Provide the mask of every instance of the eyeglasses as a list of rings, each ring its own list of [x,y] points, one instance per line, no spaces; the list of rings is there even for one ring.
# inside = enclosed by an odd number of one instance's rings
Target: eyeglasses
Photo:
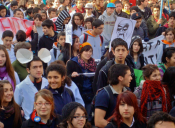
[[[86,119],[87,119],[87,116],[74,116],[73,118],[77,119],[78,120],[83,119],[81,118]]]
[[[49,107],[50,107],[51,103],[36,103],[36,106],[41,107],[44,105],[44,106]]]
[[[73,19],[76,20],[81,20],[79,19]]]

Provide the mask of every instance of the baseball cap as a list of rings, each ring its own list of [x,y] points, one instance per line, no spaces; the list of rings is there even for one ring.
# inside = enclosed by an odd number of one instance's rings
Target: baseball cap
[[[131,15],[131,19],[136,20],[142,18],[141,13],[139,12],[137,12]]]
[[[88,9],[89,8],[93,8],[93,5],[91,3],[87,3],[85,6],[85,10],[87,8]]]
[[[107,8],[116,8],[114,3],[108,3],[107,6]]]

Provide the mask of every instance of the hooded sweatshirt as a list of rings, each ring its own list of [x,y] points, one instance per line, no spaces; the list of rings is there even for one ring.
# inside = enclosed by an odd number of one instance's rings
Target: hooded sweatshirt
[[[62,10],[59,15],[55,23],[56,27],[56,31],[58,31],[58,33],[62,31],[64,31],[65,27],[65,25],[63,25],[64,20],[69,17],[71,17],[69,13],[65,10]]]
[[[104,39],[102,43],[101,41],[103,40],[100,39],[100,35],[94,36],[91,32],[89,29],[87,32],[84,33],[88,35],[87,41],[86,42],[90,43],[93,49],[93,53],[92,58],[97,59],[101,59],[102,54],[103,56],[104,50]],[[81,35],[79,39],[80,39],[80,42],[81,44],[84,43],[84,36],[86,35],[82,34],[84,35]]]
[[[170,47],[175,47],[175,41],[174,39],[173,43],[169,43],[168,41],[164,40],[162,40],[162,43],[158,46],[157,51],[157,59],[156,64],[159,65],[157,64],[161,63],[161,59],[163,54],[164,47],[163,49],[164,45],[163,47],[164,43],[166,46],[165,48]]]
[[[106,46],[108,46],[111,39],[112,34],[116,19],[116,17],[114,13],[109,16],[108,16],[106,11],[104,11],[104,13],[98,18],[104,22],[104,27],[102,35],[104,39],[105,45]]]

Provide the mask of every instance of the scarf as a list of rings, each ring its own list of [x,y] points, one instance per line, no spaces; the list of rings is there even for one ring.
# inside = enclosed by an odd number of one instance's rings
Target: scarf
[[[2,111],[6,111],[4,112],[4,116],[0,118],[7,119],[10,117],[11,117],[12,114],[14,114],[14,106],[12,105],[8,105],[10,106],[4,107],[5,110],[0,109],[0,113]]]
[[[169,112],[170,111],[172,107],[171,105],[171,101],[169,92],[168,87],[167,85],[161,85],[161,82],[160,81],[156,81],[146,80],[143,85],[143,87],[141,97],[141,112],[145,118],[147,115],[147,106],[148,98],[149,98],[151,102],[159,98],[160,97],[162,97],[162,111],[167,112]],[[166,90],[166,95],[165,93]],[[164,90],[165,88],[165,92]]]
[[[88,63],[84,62],[83,58],[82,60],[79,54],[78,56],[78,63],[86,70],[87,69],[92,72],[95,72],[96,68],[96,64],[93,58],[91,57],[88,61]]]
[[[11,79],[6,70],[6,67],[0,67],[0,78],[3,80],[7,80],[12,84],[13,90],[14,91],[15,90],[14,81]]]

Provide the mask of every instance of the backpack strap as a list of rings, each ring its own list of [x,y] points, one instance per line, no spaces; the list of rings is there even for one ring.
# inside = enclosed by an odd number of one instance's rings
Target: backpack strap
[[[75,99],[72,91],[69,89],[65,87],[65,89],[69,94],[71,97],[72,101],[75,101]]]
[[[105,86],[104,89],[107,93],[109,97],[109,103],[108,110],[110,110],[113,104],[114,100],[114,96],[110,86],[108,85],[109,86]]]
[[[84,33],[84,38],[83,43],[86,42],[87,42],[88,38],[88,34]]]
[[[103,36],[100,35],[101,42],[103,45]]]
[[[54,52],[54,56],[56,60],[57,50],[57,49],[53,48]]]
[[[163,43],[163,52],[166,47],[166,44]]]

